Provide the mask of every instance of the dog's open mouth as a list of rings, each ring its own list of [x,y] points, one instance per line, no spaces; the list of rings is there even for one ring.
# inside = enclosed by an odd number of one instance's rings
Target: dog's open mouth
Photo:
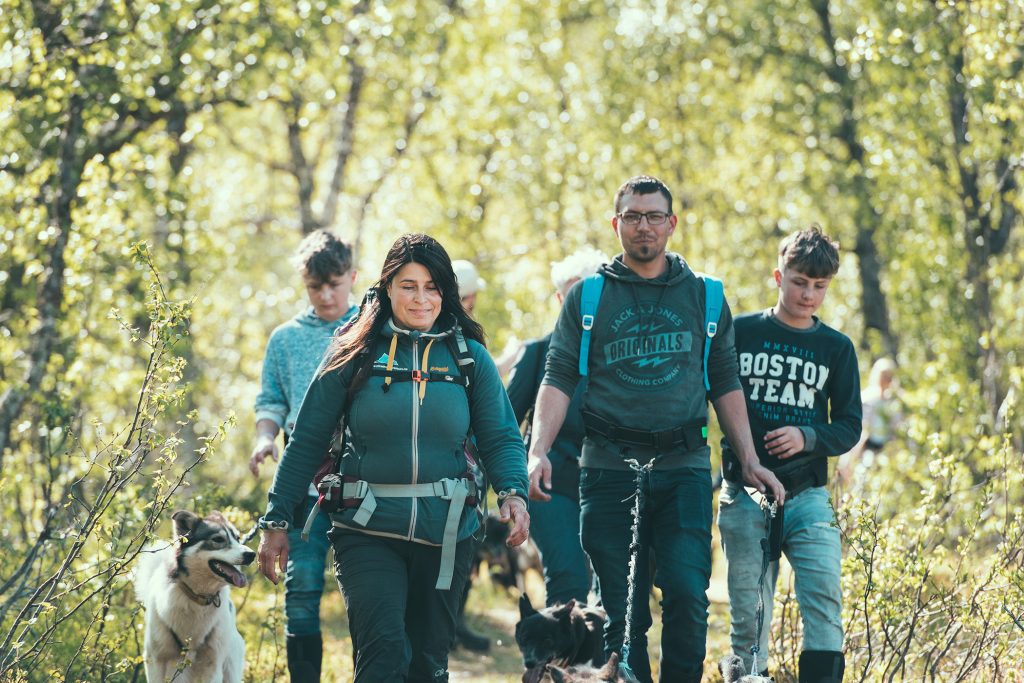
[[[230,584],[237,587],[245,587],[247,584],[247,580],[244,574],[235,566],[226,562],[214,559],[211,559],[208,564],[211,570]]]

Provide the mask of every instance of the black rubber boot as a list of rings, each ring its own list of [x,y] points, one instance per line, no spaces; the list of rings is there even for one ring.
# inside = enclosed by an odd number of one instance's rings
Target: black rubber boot
[[[842,652],[807,650],[801,653],[799,663],[799,683],[842,683],[845,667],[845,660]]]
[[[323,645],[321,633],[311,635],[286,635],[287,664],[291,683],[319,683],[321,674],[321,666]]]

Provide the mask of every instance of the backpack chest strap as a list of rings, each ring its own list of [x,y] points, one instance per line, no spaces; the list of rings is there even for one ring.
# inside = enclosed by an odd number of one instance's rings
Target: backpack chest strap
[[[422,382],[440,381],[454,384],[465,387],[469,384],[468,376],[464,375],[453,375],[445,372],[401,369],[388,369],[374,366],[371,370],[371,376],[390,378],[392,382],[403,382],[407,381]]]

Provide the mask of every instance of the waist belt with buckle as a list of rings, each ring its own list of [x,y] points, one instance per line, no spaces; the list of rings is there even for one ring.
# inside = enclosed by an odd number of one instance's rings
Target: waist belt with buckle
[[[775,470],[774,472],[786,491],[786,496],[787,500],[810,488],[823,485],[825,482],[819,483],[818,478],[812,468],[808,467],[790,472],[782,470]]]
[[[641,446],[664,452],[680,446],[687,450],[696,450],[707,445],[707,428],[703,420],[660,431],[639,430],[620,426],[610,422],[592,412],[583,410],[582,413],[585,427],[588,434],[595,434],[617,444]]]
[[[460,479],[445,479],[435,482],[416,484],[372,484],[365,481],[345,482],[341,488],[342,498],[348,500],[362,500],[352,520],[363,527],[368,523],[376,508],[376,498],[396,497],[401,498],[436,497],[450,501],[442,542],[442,550],[439,575],[435,587],[439,590],[450,590],[452,582],[459,524],[463,511],[468,499],[477,497],[476,482]],[[335,527],[341,524],[334,522]]]

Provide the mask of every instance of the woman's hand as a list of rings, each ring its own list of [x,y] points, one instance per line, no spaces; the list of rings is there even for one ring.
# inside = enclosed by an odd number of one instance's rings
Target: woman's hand
[[[258,551],[258,559],[260,572],[274,584],[278,584],[279,579],[277,571],[279,568],[283,576],[286,569],[289,553],[289,543],[287,530],[279,530],[265,529],[262,533]]]
[[[504,499],[499,509],[499,519],[503,522],[512,522],[512,528],[505,543],[510,547],[518,546],[527,540],[529,533],[530,518],[525,500],[516,496],[509,496]]]

